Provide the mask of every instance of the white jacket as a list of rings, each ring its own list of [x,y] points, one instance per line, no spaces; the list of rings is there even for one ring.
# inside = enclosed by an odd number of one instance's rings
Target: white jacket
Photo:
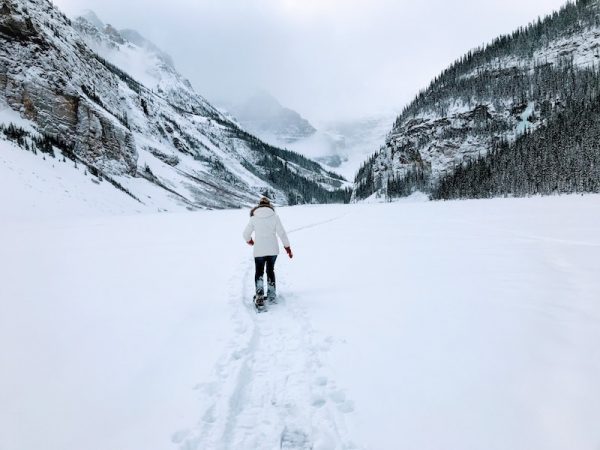
[[[270,207],[258,207],[255,211],[243,233],[244,241],[249,242],[254,231],[254,257],[271,256],[279,254],[279,247],[277,237],[278,235],[284,246],[289,248],[290,244],[286,233],[277,214]]]

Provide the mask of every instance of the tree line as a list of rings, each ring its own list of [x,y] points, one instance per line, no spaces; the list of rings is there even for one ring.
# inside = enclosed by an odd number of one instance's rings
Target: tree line
[[[503,196],[524,196],[538,194],[546,195],[550,194],[600,192],[600,96],[589,102],[582,100],[572,102],[545,125],[535,131],[526,133],[513,142],[499,141],[488,154],[464,165],[459,166],[437,183],[431,194],[432,199],[484,198]]]

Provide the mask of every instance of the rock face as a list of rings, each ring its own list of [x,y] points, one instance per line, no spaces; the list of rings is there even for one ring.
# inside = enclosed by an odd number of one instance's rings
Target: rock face
[[[233,207],[253,203],[259,194],[267,193],[283,204],[292,199],[305,202],[342,200],[348,195],[337,189],[344,185],[341,177],[326,171],[319,165],[298,155],[267,145],[239,128],[194,91],[190,83],[176,71],[170,57],[133,30],[122,33],[90,13],[72,22],[47,0],[0,0],[0,100],[29,120],[38,134],[50,138],[68,154],[111,177],[138,198],[164,209],[174,204],[190,207]]]
[[[511,142],[523,134],[534,131],[563,110],[565,103],[580,94],[581,98],[591,95],[595,68],[600,60],[599,5],[597,1],[580,0],[573,4],[568,4],[559,12],[507,36],[502,36],[486,47],[467,54],[442,73],[403,110],[380,149],[360,169],[355,180],[355,195],[358,200],[373,195],[405,195],[415,190],[431,191],[441,178],[453,173],[455,169],[485,155],[500,142]],[[573,84],[577,80],[576,85],[570,91],[564,87]],[[387,189],[391,179],[394,189]],[[391,192],[399,186],[403,187],[397,192]]]
[[[390,149],[390,154],[399,172],[415,167],[429,174],[434,178],[465,160],[477,157],[488,144],[489,135],[485,132],[490,124],[499,129],[499,136],[503,131],[513,132],[520,123],[526,123],[528,127],[535,126],[536,119],[530,116],[523,119],[507,110],[497,112],[491,104],[479,104],[472,108],[460,109],[454,113],[443,116],[421,117],[410,118],[397,124],[387,138],[386,147]]]
[[[77,73],[66,70],[60,57],[58,45],[46,36],[49,30],[53,35],[60,35],[60,29],[57,25],[40,23],[30,14],[30,10],[40,6],[42,14],[48,15],[58,23],[67,18],[62,17],[48,4],[23,4],[5,1],[0,8],[0,37],[2,44],[0,51],[0,94],[10,106],[38,125],[40,132],[59,138],[73,148],[80,157],[113,172],[135,175],[136,171],[137,153],[130,130],[106,117],[80,95],[76,83],[81,80]],[[111,74],[98,63],[91,71],[87,71],[92,79],[86,82],[100,81],[101,77],[111,78]],[[61,55],[74,61],[87,56],[83,47],[78,53],[74,51]],[[103,164],[107,158],[112,164]]]

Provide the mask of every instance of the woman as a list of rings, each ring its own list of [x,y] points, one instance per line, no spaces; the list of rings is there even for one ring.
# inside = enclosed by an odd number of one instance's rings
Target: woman
[[[265,291],[263,277],[266,265],[268,288],[267,300],[274,303],[276,294],[276,286],[274,268],[275,263],[279,250],[277,235],[280,238],[289,257],[292,258],[293,256],[288,238],[279,218],[267,197],[262,197],[258,206],[252,209],[250,213],[250,220],[243,233],[244,240],[250,245],[254,246],[255,268],[255,282],[256,294],[254,298],[256,306],[260,308],[264,306],[264,295]],[[254,239],[251,237],[254,232]]]

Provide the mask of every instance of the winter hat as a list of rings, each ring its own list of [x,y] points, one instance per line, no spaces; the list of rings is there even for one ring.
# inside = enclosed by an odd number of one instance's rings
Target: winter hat
[[[255,211],[259,208],[264,207],[271,208],[274,212],[274,209],[270,202],[270,201],[267,197],[263,196],[260,200],[258,206],[254,207],[250,212],[250,216],[253,216]]]
[[[264,206],[271,207],[271,203],[269,199],[267,197],[263,196],[260,200],[259,202],[259,206]]]

